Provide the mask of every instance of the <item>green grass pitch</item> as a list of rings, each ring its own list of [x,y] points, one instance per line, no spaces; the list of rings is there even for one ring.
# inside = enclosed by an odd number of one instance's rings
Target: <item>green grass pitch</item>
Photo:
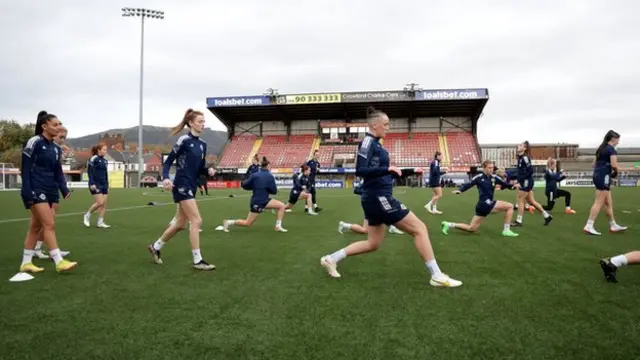
[[[476,235],[453,230],[447,237],[440,233],[440,220],[470,222],[478,195],[475,189],[459,196],[447,191],[439,206],[444,215],[429,215],[423,207],[430,197],[430,190],[397,188],[396,196],[428,224],[437,259],[443,271],[465,283],[460,289],[441,289],[428,286],[428,274],[409,236],[388,235],[379,252],[345,260],[340,267],[341,279],[330,279],[319,263],[320,257],[364,236],[337,233],[337,221],[362,222],[362,213],[358,199],[350,190],[319,190],[317,199],[325,210],[315,218],[304,214],[302,203],[284,217],[285,234],[273,232],[274,215],[264,212],[252,229],[233,228],[231,233],[213,231],[223,218],[244,218],[248,210],[248,193],[241,191],[212,190],[209,197],[199,197],[204,226],[200,244],[205,259],[219,267],[214,273],[191,270],[191,252],[184,232],[163,248],[164,266],[153,265],[145,246],[158,238],[175,212],[175,205],[145,206],[149,201],[171,202],[170,196],[157,190],[122,189],[111,192],[106,220],[112,229],[84,228],[81,214],[92,201],[87,190],[76,190],[71,199],[63,202],[57,228],[59,243],[80,266],[71,274],[58,275],[49,261],[33,260],[47,269],[31,281],[16,284],[8,281],[18,270],[27,223],[18,192],[0,192],[0,276],[0,359],[360,359],[629,359],[640,353],[640,268],[622,268],[618,284],[606,284],[598,264],[600,258],[639,248],[640,191],[635,188],[617,188],[613,191],[617,222],[631,227],[625,234],[608,234],[604,212],[595,226],[604,236],[591,238],[581,232],[593,198],[593,189],[572,188],[577,215],[565,215],[560,202],[551,226],[543,227],[541,214],[527,215],[519,238],[501,238],[502,215],[491,216]],[[503,190],[497,197],[513,202],[516,193]],[[286,200],[289,190],[282,190],[278,198]],[[544,194],[538,189],[536,196],[542,202]]]

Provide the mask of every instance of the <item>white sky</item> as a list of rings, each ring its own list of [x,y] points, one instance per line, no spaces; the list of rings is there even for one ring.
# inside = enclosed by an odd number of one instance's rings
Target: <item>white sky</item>
[[[173,1],[24,0],[0,2],[0,31],[2,35],[0,63],[0,117],[32,123],[41,108],[58,115],[69,128],[71,138],[108,129],[137,126],[140,24],[135,18],[121,18],[121,7],[144,7],[166,11],[166,20],[149,20],[146,27],[145,94],[145,124],[168,126],[178,122],[187,106],[206,110],[205,97],[260,94],[271,86],[283,93],[401,89],[407,82],[418,82],[424,89],[487,87],[492,95],[479,126],[480,143],[518,142],[524,139],[534,142],[569,142],[589,146],[597,144],[610,127],[622,134],[622,146],[640,146],[640,126],[633,124],[640,113],[640,24],[637,20],[640,3],[632,0],[600,1],[583,0],[459,1],[404,0],[400,2],[353,0],[300,1],[278,0],[251,0],[235,1],[201,0]],[[207,120],[213,129],[223,129],[210,112]]]

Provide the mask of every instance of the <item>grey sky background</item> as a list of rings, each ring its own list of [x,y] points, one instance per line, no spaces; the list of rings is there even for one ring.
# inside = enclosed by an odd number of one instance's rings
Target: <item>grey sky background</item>
[[[145,93],[145,124],[164,126],[176,124],[188,106],[205,110],[205,97],[260,94],[271,86],[283,93],[401,89],[407,82],[418,82],[424,89],[488,87],[491,97],[478,126],[480,143],[512,143],[526,139],[533,142],[565,142],[594,147],[611,127],[622,134],[621,146],[640,146],[640,125],[636,124],[640,110],[640,24],[637,20],[640,4],[632,0],[601,1],[578,0],[566,1],[471,1],[449,2],[422,0],[389,1],[343,0],[312,1],[262,0],[223,1],[191,0],[184,1],[10,0],[0,2],[1,53],[0,60],[0,117],[32,123],[41,108],[58,115],[75,137],[113,128],[137,126],[140,20],[121,17],[121,7],[144,7],[166,11],[165,20],[149,20],[146,26]],[[206,118],[212,129],[224,129],[210,112]]]

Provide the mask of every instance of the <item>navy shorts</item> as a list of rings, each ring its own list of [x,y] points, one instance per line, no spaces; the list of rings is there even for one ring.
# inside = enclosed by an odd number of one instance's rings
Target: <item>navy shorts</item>
[[[296,204],[300,196],[301,192],[302,191],[299,191],[292,189],[290,193],[288,203],[292,204]]]
[[[262,199],[253,199],[252,197],[250,204],[250,212],[255,213],[262,213],[268,204],[271,200],[270,198],[267,198],[266,201]]]
[[[476,206],[475,211],[475,215],[481,217],[486,217],[490,214],[494,208],[496,204],[496,200],[492,200],[488,202],[485,201],[476,203]]]
[[[361,200],[361,204],[364,211],[364,215],[371,226],[376,226],[382,224],[389,225],[393,225],[405,218],[410,212],[403,204],[391,196],[370,196]]]
[[[527,192],[528,192],[532,191],[534,186],[534,182],[533,178],[528,178],[526,179],[518,180],[518,182],[520,185],[520,191]]]
[[[91,194],[94,195],[108,195],[108,186],[106,187],[102,186],[98,186],[97,185],[96,190],[89,189]]]
[[[431,188],[435,188],[442,187],[441,182],[429,182],[429,187]]]
[[[611,175],[607,173],[595,173],[594,171],[593,178],[593,182],[596,189],[602,191],[610,191],[611,179]]]
[[[193,199],[195,199],[195,197],[196,189],[192,189],[182,186],[174,186],[172,190],[172,192],[174,203],[178,203],[182,201]]]
[[[53,203],[59,203],[59,195],[47,194],[44,192],[39,191],[35,191],[35,198],[28,198],[22,197],[24,207],[28,210],[31,208],[31,205],[42,203],[47,203],[51,208]]]

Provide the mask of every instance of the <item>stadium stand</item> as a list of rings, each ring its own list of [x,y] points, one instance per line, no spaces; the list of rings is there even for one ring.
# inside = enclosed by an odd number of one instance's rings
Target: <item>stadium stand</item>
[[[427,166],[436,151],[441,151],[444,157],[443,164],[451,171],[466,173],[470,167],[479,165],[481,158],[480,149],[475,136],[478,118],[488,100],[488,91],[484,89],[440,90],[406,90],[386,91],[281,95],[275,93],[271,95],[221,98],[207,98],[208,109],[229,128],[229,139],[217,167],[227,169],[226,174],[241,174],[248,165],[253,154],[257,153],[270,159],[274,173],[290,172],[310,158],[315,149],[319,149],[319,160],[323,168],[350,168],[355,167],[357,144],[366,132],[367,124],[363,118],[368,106],[373,106],[387,113],[391,119],[389,132],[382,145],[389,151],[392,164],[401,167]]]

